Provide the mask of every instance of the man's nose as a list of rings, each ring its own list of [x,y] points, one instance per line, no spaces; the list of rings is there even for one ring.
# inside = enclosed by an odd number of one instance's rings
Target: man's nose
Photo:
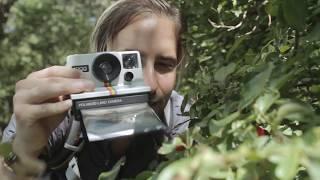
[[[143,73],[144,71],[144,80],[147,85],[150,86],[151,90],[151,94],[155,93],[157,88],[157,82],[156,75],[154,69],[151,65],[146,65],[144,68]]]

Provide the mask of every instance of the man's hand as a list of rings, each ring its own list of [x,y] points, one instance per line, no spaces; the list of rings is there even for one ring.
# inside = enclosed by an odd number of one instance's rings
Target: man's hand
[[[80,71],[68,67],[60,66],[53,66],[30,74],[27,78],[16,83],[16,89],[13,101],[14,105],[14,114],[16,117],[17,128],[16,126],[16,136],[13,143],[13,149],[18,156],[25,156],[25,155],[36,158],[47,144],[49,136],[64,118],[67,112],[72,105],[71,99],[63,100],[63,96],[75,93],[79,93],[87,91],[92,91],[95,87],[94,83],[88,80],[80,78]]]

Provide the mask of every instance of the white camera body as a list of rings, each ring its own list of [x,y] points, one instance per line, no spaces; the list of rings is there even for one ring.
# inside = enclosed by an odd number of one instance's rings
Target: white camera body
[[[143,77],[143,72],[141,59],[139,51],[120,51],[118,52],[102,52],[87,54],[77,54],[68,56],[66,66],[74,68],[82,71],[81,77],[87,79],[91,80],[96,84],[96,88],[93,92],[89,92],[77,94],[72,94],[70,99],[78,99],[89,98],[114,95],[115,94],[110,94],[110,91],[106,90],[106,86],[111,86],[117,95],[132,94],[137,93],[150,92],[150,87],[145,84]]]

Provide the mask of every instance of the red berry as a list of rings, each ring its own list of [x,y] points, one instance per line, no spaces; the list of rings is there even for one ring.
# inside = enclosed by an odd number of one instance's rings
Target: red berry
[[[175,150],[178,152],[184,151],[185,149],[185,147],[181,145],[179,145],[175,147]]]
[[[261,126],[256,126],[256,129],[258,136],[265,136],[266,134],[266,130],[260,127]]]

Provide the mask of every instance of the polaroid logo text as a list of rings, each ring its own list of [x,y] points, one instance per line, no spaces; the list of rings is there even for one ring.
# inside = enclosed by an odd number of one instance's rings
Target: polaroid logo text
[[[105,99],[95,100],[83,102],[78,103],[78,105],[80,108],[99,107],[110,106],[119,104],[123,102],[123,99],[119,98],[114,98],[112,99]]]
[[[77,69],[83,72],[89,72],[89,66],[87,65],[80,65],[76,66],[72,66],[72,68]]]

